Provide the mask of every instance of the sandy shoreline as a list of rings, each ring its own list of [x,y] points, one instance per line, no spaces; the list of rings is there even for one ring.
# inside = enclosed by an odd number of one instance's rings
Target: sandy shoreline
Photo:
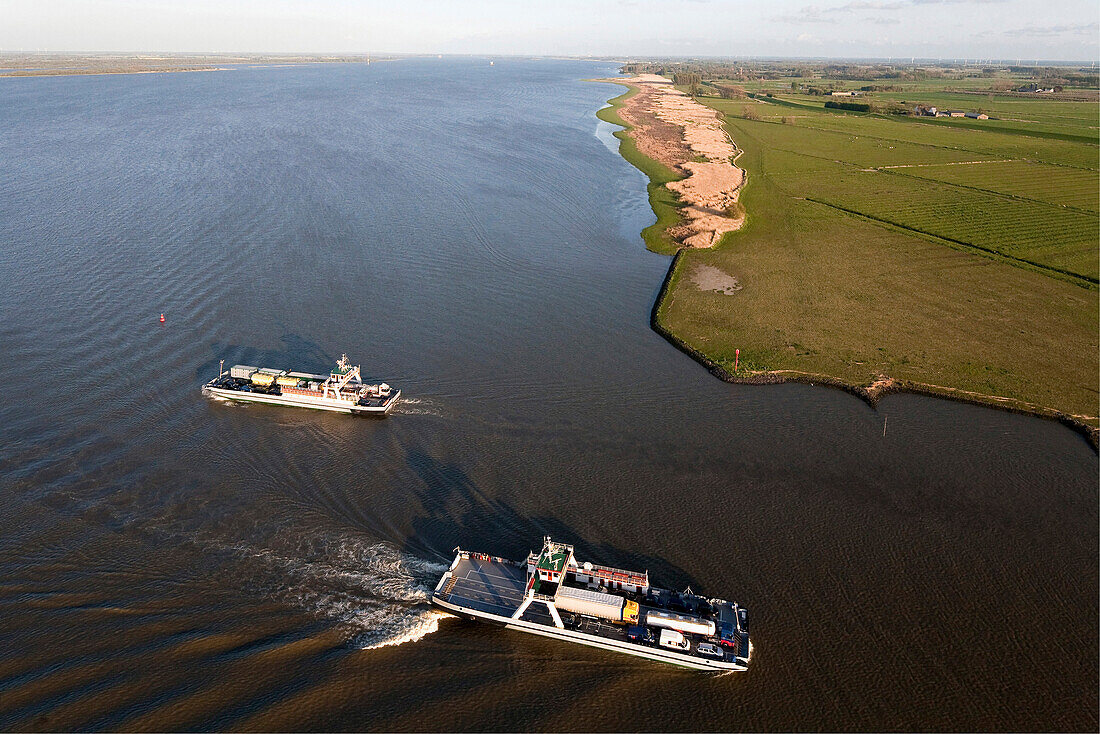
[[[717,112],[700,104],[684,93],[674,88],[669,80],[655,75],[642,75],[620,80],[607,80],[627,85],[638,92],[625,101],[618,114],[633,127],[628,133],[642,153],[684,176],[681,180],[669,182],[666,187],[677,194],[682,205],[680,209],[681,223],[669,229],[669,235],[681,246],[705,248],[715,246],[726,233],[738,230],[744,224],[744,214],[738,205],[739,192],[745,181],[745,173],[733,164],[740,152],[723,128]]]

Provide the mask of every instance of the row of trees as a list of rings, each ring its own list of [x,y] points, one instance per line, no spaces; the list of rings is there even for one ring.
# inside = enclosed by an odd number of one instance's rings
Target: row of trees
[[[827,108],[861,112],[869,112],[871,109],[871,105],[866,103],[842,102],[830,100],[830,101],[825,102],[824,107]]]
[[[720,97],[727,99],[737,99],[746,97],[746,92],[744,88],[739,86],[715,83],[711,85],[718,91]]]
[[[698,88],[702,81],[702,74],[695,72],[682,72],[673,74],[673,81],[675,85],[689,87],[692,97],[698,93]]]

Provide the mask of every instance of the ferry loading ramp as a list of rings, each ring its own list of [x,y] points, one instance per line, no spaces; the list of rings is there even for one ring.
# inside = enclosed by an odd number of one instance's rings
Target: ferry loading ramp
[[[469,557],[462,557],[453,571],[451,578],[442,593],[451,602],[473,610],[506,617],[510,617],[519,607],[523,600],[527,581],[527,569],[509,562],[487,558],[476,558],[473,554]]]

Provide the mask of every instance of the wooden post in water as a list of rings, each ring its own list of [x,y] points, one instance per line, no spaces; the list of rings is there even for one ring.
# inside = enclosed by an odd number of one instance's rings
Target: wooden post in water
[[[883,437],[887,436],[886,435],[887,430],[888,416],[884,416]]]

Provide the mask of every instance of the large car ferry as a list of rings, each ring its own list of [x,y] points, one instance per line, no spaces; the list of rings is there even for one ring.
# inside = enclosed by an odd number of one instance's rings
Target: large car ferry
[[[431,604],[462,617],[500,624],[508,628],[706,671],[747,671],[752,648],[749,640],[746,609],[725,600],[698,596],[689,591],[675,592],[650,586],[647,572],[629,571],[575,560],[572,546],[545,537],[541,553],[530,553],[524,561],[512,561],[485,554],[456,549],[456,557],[436,585]]]
[[[305,373],[235,364],[227,373],[222,362],[218,377],[203,385],[203,394],[226,400],[309,408],[361,415],[386,416],[393,408],[402,393],[385,383],[365,384],[362,379],[360,365],[350,365],[347,355],[343,355],[329,375]]]

